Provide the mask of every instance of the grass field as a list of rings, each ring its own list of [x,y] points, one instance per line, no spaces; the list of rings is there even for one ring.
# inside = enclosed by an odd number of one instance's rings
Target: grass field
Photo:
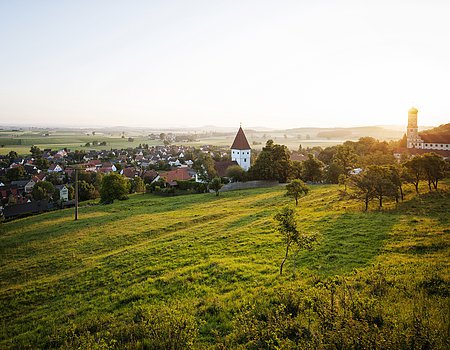
[[[1,323],[0,348],[47,348],[52,347],[123,348],[159,348],[146,342],[166,333],[153,325],[166,324],[173,328],[173,318],[183,319],[185,330],[192,324],[192,347],[208,348],[221,343],[227,348],[243,335],[238,321],[243,308],[254,301],[272,300],[279,290],[296,290],[296,296],[318,290],[318,280],[322,283],[338,278],[353,286],[357,294],[373,287],[371,278],[383,271],[381,286],[390,292],[371,295],[371,300],[390,307],[384,319],[395,319],[400,324],[415,315],[416,306],[430,305],[426,310],[431,325],[440,332],[447,331],[436,344],[444,344],[449,331],[450,255],[450,205],[448,192],[424,194],[416,198],[410,191],[405,202],[398,205],[390,203],[382,212],[374,208],[366,213],[362,212],[362,203],[341,196],[336,185],[313,186],[309,195],[301,199],[296,209],[301,230],[318,234],[319,241],[313,252],[299,252],[296,260],[288,259],[284,276],[278,276],[278,268],[284,253],[284,246],[275,226],[273,215],[284,205],[294,206],[293,200],[284,196],[283,187],[221,193],[219,197],[210,194],[173,197],[158,197],[149,194],[132,196],[129,200],[108,205],[93,205],[80,208],[80,220],[74,222],[72,210],[58,211],[0,224],[0,293]],[[135,325],[142,325],[145,319],[145,331]]]

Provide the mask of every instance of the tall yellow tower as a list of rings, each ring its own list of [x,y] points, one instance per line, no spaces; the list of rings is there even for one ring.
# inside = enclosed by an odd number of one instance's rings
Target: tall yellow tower
[[[417,124],[418,116],[418,111],[416,108],[412,107],[408,112],[408,116],[407,137],[407,148],[415,148],[416,144],[418,140],[418,122]]]

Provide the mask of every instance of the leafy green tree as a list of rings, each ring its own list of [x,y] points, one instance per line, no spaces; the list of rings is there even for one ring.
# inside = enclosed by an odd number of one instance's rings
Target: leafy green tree
[[[286,246],[285,250],[285,254],[283,259],[280,265],[280,275],[282,275],[284,265],[287,259],[289,254],[289,250],[292,244],[296,244],[299,250],[302,249],[311,249],[312,245],[316,238],[312,235],[301,234],[298,229],[295,218],[295,213],[293,209],[286,207],[284,207],[280,212],[275,215],[275,220],[278,221],[277,229],[283,237],[284,242]]]
[[[130,193],[138,193],[145,192],[145,184],[141,177],[136,177],[134,178],[129,180],[130,182]]]
[[[303,181],[299,179],[295,179],[285,186],[287,191],[286,195],[294,198],[296,203],[296,207],[298,204],[298,199],[303,196],[307,195],[309,191],[309,189]]]
[[[233,182],[240,182],[244,180],[245,176],[245,171],[238,165],[233,165],[228,168],[226,172],[228,178],[232,179]]]
[[[13,181],[22,179],[25,175],[25,171],[23,166],[19,166],[7,170],[6,174],[6,178],[10,181]]]
[[[52,183],[54,185],[58,185],[62,184],[62,181],[59,174],[54,172],[52,173],[50,173],[45,176],[45,180]]]
[[[379,200],[379,207],[381,208],[383,204],[383,199],[386,197],[393,197],[398,199],[398,187],[392,180],[392,173],[390,168],[386,166],[378,166],[374,165],[369,167],[359,174],[351,177],[352,183],[357,190],[363,197],[365,201],[365,209],[367,212],[369,200],[376,198]]]
[[[94,186],[84,180],[80,180],[82,181],[78,181],[78,196],[80,201],[83,201],[96,198],[96,191]]]
[[[289,177],[291,169],[290,153],[287,147],[283,145],[274,144],[273,140],[268,140],[265,147],[264,146],[253,165],[249,171],[251,177],[260,180],[276,180],[280,182],[286,182]]]
[[[319,160],[315,158],[314,158],[312,154],[308,154],[308,160],[304,161],[303,164],[303,172],[302,177],[304,181],[320,182],[322,180],[323,176],[323,172],[324,164]]]
[[[414,184],[417,195],[419,192],[419,183],[424,177],[424,165],[423,158],[419,156],[416,156],[404,163],[404,167],[408,170],[409,175],[408,177],[413,181],[410,181]]]
[[[365,205],[365,211],[369,210],[368,209],[369,202],[374,198],[375,194],[373,183],[371,175],[364,171],[359,174],[350,177],[350,182],[352,186],[356,191],[357,197],[363,198]]]
[[[340,167],[344,169],[345,174],[349,175],[349,173],[355,166],[357,158],[357,156],[352,147],[351,147],[347,145],[338,145],[340,146],[336,146],[336,151],[334,155],[333,156],[333,162],[340,166]]]
[[[198,176],[201,180],[205,182],[209,182],[215,177],[218,175],[216,170],[214,166],[215,164],[214,160],[212,158],[209,154],[206,154],[200,153],[198,157],[195,161],[193,167],[197,172]]]
[[[38,158],[42,157],[43,152],[42,152],[40,148],[36,146],[32,146],[30,149],[30,152],[33,158]]]
[[[115,199],[124,200],[128,198],[127,195],[129,191],[129,183],[126,178],[119,174],[115,173],[110,173],[103,178],[100,190],[101,202],[105,204],[112,203]]]
[[[435,153],[427,153],[422,155],[422,164],[424,173],[428,183],[429,190],[431,191],[431,184],[433,187],[437,192],[438,188],[438,184],[439,180],[443,179],[445,175],[446,164],[443,158],[439,155]]]
[[[292,161],[291,164],[289,179],[301,179],[302,175],[303,167],[302,162],[296,161]]]
[[[32,195],[33,199],[36,200],[50,200],[54,197],[55,188],[51,182],[45,181],[40,181],[33,186]]]
[[[209,184],[209,189],[213,190],[216,194],[217,197],[219,194],[219,190],[221,189],[223,185],[221,181],[220,177],[214,177]]]
[[[10,151],[8,154],[8,158],[12,161],[14,159],[18,158],[18,156],[17,152],[13,151]]]
[[[69,200],[73,200],[74,198],[75,191],[73,186],[68,186],[68,198]]]
[[[43,170],[48,169],[50,165],[47,159],[40,157],[36,159],[35,159],[34,163],[37,168]]]
[[[332,163],[325,167],[324,172],[324,178],[325,182],[330,183],[336,184],[339,183],[339,179],[341,176],[348,177],[348,174],[345,174],[346,172],[343,166],[340,165],[334,162],[330,162]]]

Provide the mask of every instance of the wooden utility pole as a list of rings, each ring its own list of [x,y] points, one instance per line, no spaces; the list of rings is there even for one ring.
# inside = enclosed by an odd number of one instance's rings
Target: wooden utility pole
[[[78,220],[78,167],[75,167],[75,216],[74,220]]]

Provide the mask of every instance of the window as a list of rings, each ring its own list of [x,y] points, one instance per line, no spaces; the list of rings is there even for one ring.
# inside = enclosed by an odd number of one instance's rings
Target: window
[[[244,158],[244,162],[246,162],[246,158]]]
[[[249,152],[246,153],[249,154]]]

